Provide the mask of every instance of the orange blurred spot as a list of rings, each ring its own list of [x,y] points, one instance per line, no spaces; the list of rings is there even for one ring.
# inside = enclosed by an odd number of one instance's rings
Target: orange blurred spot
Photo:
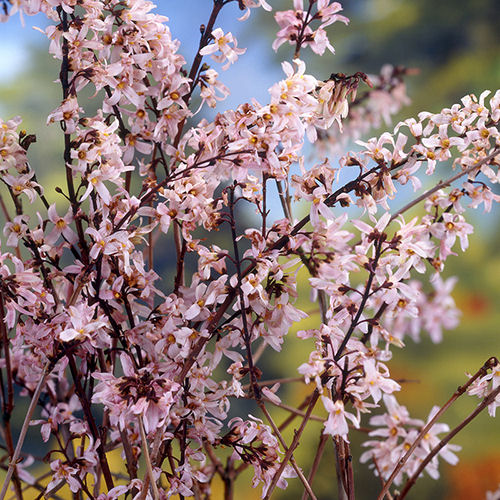
[[[500,454],[495,454],[484,457],[474,461],[461,460],[457,465],[450,470],[448,477],[450,488],[449,492],[445,500],[461,500],[484,499],[487,491],[493,491],[497,490],[500,480]]]

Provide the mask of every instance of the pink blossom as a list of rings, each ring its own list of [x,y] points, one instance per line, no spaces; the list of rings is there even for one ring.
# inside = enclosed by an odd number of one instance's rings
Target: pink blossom
[[[238,59],[239,56],[245,53],[246,49],[241,49],[237,48],[237,41],[231,33],[224,34],[221,28],[216,28],[211,34],[213,42],[200,50],[199,53],[202,55],[212,55],[212,58],[217,62],[221,63],[227,61],[222,67],[225,70]],[[216,54],[219,50],[221,54]],[[230,48],[230,44],[234,45]]]
[[[324,433],[334,436],[339,436],[348,442],[348,434],[349,430],[347,422],[347,418],[351,421],[355,427],[359,427],[359,420],[353,415],[345,411],[344,405],[342,401],[338,400],[334,402],[329,398],[322,396],[322,402],[329,415],[327,420],[324,425],[325,425]]]

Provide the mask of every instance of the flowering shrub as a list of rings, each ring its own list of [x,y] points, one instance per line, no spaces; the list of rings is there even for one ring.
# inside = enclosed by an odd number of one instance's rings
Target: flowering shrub
[[[26,482],[52,498],[62,486],[91,499],[209,497],[215,476],[225,484],[225,498],[233,498],[235,478],[248,466],[253,470],[252,486],[262,485],[262,498],[270,498],[276,486],[286,488],[286,477],[302,482],[306,497],[314,498],[314,478],[327,440],[332,440],[336,449],[339,498],[355,498],[351,455],[368,463],[382,483],[379,499],[388,495],[393,483],[401,488],[397,498],[402,499],[423,471],[437,479],[440,458],[456,464],[458,447],[447,442],[485,407],[493,417],[500,402],[500,364],[492,357],[441,407],[434,407],[426,422],[412,418],[394,396],[402,387],[390,375],[392,353],[425,333],[439,343],[443,330],[456,327],[458,314],[450,294],[455,281],[439,277],[448,257],[466,249],[473,228],[466,220],[466,208],[489,208],[500,199],[489,187],[498,182],[500,91],[471,95],[436,114],[423,112],[378,137],[359,141],[371,128],[380,126],[405,103],[404,68],[383,67],[379,76],[332,74],[325,82],[308,73],[300,52],[309,48],[318,55],[334,50],[324,28],[337,22],[349,23],[339,3],[328,0],[294,0],[290,10],[273,14],[280,28],[272,48],[293,45],[294,60],[283,62],[283,78],[269,89],[269,103],[247,102],[210,120],[198,119],[199,105],[214,108],[230,93],[207,57],[226,70],[244,53],[233,35],[216,26],[219,12],[230,0],[214,0],[210,19],[202,26],[199,50],[189,68],[170,35],[167,18],[156,14],[147,0],[3,0],[5,19],[18,10],[29,15],[43,12],[52,23],[45,30],[53,56],[61,61],[59,80],[64,98],[46,122],[60,125],[64,139],[63,163],[67,184],[59,192],[64,209],[48,203],[27,158],[34,136],[20,129],[20,118],[0,122],[0,177],[11,197],[0,258],[3,434],[9,465],[0,500],[11,486],[20,499]],[[309,293],[321,312],[317,327],[295,333],[309,351],[281,382],[296,381],[297,371],[309,394],[298,409],[283,402],[279,382],[269,381],[260,357],[265,350],[281,351],[293,326],[308,315],[297,307],[298,294]],[[48,446],[51,477],[48,484],[26,470],[34,459],[21,453],[28,426],[37,426]],[[436,420],[466,391],[480,398],[478,408],[453,430]],[[293,456],[305,427],[319,419],[324,425],[313,464],[299,464]],[[154,271],[155,241],[166,233],[176,264],[175,277],[168,283]],[[281,432],[294,418],[279,426],[268,409],[274,404],[301,421],[290,441]],[[9,421],[15,406],[23,397],[31,401],[17,443]],[[360,458],[350,447],[350,435],[362,426],[370,430]],[[269,212],[270,185],[275,185],[284,211],[278,219]],[[394,208],[397,190],[409,183],[415,196],[406,206]],[[81,91],[88,86],[100,104],[96,114],[87,114]],[[265,0],[238,0],[245,20],[253,8],[272,9]],[[244,228],[237,211],[243,203],[258,215]],[[306,141],[327,157],[313,163],[303,152]],[[45,209],[30,217],[24,208],[25,201],[42,201]],[[120,451],[125,466],[115,471],[109,463],[112,450]],[[228,248],[218,247],[212,237],[217,230],[228,233]],[[407,211],[420,203],[425,215],[407,219]],[[254,416],[243,410],[237,399],[251,400]],[[339,183],[339,170],[351,173],[351,181]],[[450,160],[455,172],[444,181],[445,166]],[[357,152],[344,152],[352,139],[360,146]],[[298,273],[309,272],[308,284],[298,283]],[[434,181],[431,189],[422,189],[424,176]],[[298,201],[309,207],[300,219]]]

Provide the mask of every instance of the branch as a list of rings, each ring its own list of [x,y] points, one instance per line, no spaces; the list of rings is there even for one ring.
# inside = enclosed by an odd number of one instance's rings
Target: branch
[[[288,454],[289,450],[287,447],[283,437],[280,432],[266,408],[263,402],[259,400],[259,407],[266,417],[272,428],[275,434],[278,438],[286,453]],[[307,492],[313,500],[317,500],[308,481],[303,474],[301,470],[298,466],[291,452],[289,458],[291,464],[298,476],[302,482]],[[282,463],[286,463],[285,459]]]
[[[16,464],[20,456],[25,437],[33,415],[37,403],[46,381],[50,372],[51,365],[51,361],[48,361],[45,365],[41,374],[41,376],[31,400],[18,440],[14,453],[10,461],[9,466],[0,495],[0,500],[4,500],[10,481],[15,470]]]
[[[320,395],[319,391],[316,388],[313,393],[306,412],[300,427],[298,431],[295,432],[294,438],[283,459],[278,470],[276,472],[265,496],[263,500],[269,500],[270,497],[277,484],[286,465],[292,455],[293,452],[298,445],[301,436],[309,419],[311,413]]]
[[[403,499],[414,484],[426,466],[445,445],[459,432],[477,416],[489,405],[493,402],[500,393],[500,385],[497,388],[488,394],[474,411],[462,422],[457,426],[433,448],[422,462],[414,474],[409,478],[400,494],[397,498],[397,500],[403,500]]]
[[[494,356],[486,361],[484,365],[472,376],[464,386],[459,387],[451,397],[439,410],[434,416],[420,432],[414,442],[403,457],[399,461],[392,473],[384,485],[382,490],[377,500],[383,500],[396,476],[404,466],[420,442],[436,422],[454,402],[459,397],[466,392],[467,388],[478,378],[485,375],[489,369],[497,365],[498,361]]]
[[[400,209],[391,216],[389,223],[396,219],[400,215],[431,196],[432,194],[445,187],[447,187],[456,180],[472,172],[488,162],[496,156],[500,154],[500,148],[496,148],[492,153],[481,160],[479,162],[460,172],[446,180],[440,182],[435,186]]]
[[[315,456],[308,478],[307,478],[310,485],[312,485],[313,480],[318,468],[327,442],[329,437],[328,435],[324,434],[321,429],[319,444]],[[309,496],[308,492],[305,490],[301,500],[308,500]]]
[[[159,493],[156,482],[154,478],[150,456],[149,454],[147,438],[144,428],[142,416],[140,414],[138,418],[141,437],[143,451],[145,459],[148,476],[150,480],[154,500],[159,500]],[[147,487],[144,483],[144,491],[147,491]]]

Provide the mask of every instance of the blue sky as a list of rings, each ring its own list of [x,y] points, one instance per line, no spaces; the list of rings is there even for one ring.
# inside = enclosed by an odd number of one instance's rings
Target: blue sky
[[[226,71],[222,71],[219,64],[213,62],[213,67],[220,73],[219,79],[233,91],[222,109],[233,108],[242,102],[249,101],[252,96],[263,102],[268,102],[268,88],[277,80],[281,79],[283,74],[279,66],[275,64],[274,54],[270,46],[273,41],[267,37],[262,37],[253,31],[255,27],[251,19],[245,22],[236,21],[242,14],[235,2],[223,7],[215,27],[221,27],[225,33],[230,31],[237,37],[239,46],[248,49],[238,62]],[[44,28],[48,23],[43,15],[24,16],[24,27],[18,13],[7,22],[0,25],[0,82],[4,82],[15,77],[29,58],[29,47],[34,45],[48,47],[48,41],[43,34],[32,27]],[[188,69],[198,48],[199,38],[199,26],[208,22],[212,2],[208,0],[186,0],[182,2],[174,2],[165,0],[157,2],[157,12],[168,17],[173,37],[181,41],[181,53],[186,57]],[[248,77],[242,79],[240,72],[243,68]],[[283,57],[290,57],[288,51],[283,50]],[[252,16],[257,15],[253,9]]]

